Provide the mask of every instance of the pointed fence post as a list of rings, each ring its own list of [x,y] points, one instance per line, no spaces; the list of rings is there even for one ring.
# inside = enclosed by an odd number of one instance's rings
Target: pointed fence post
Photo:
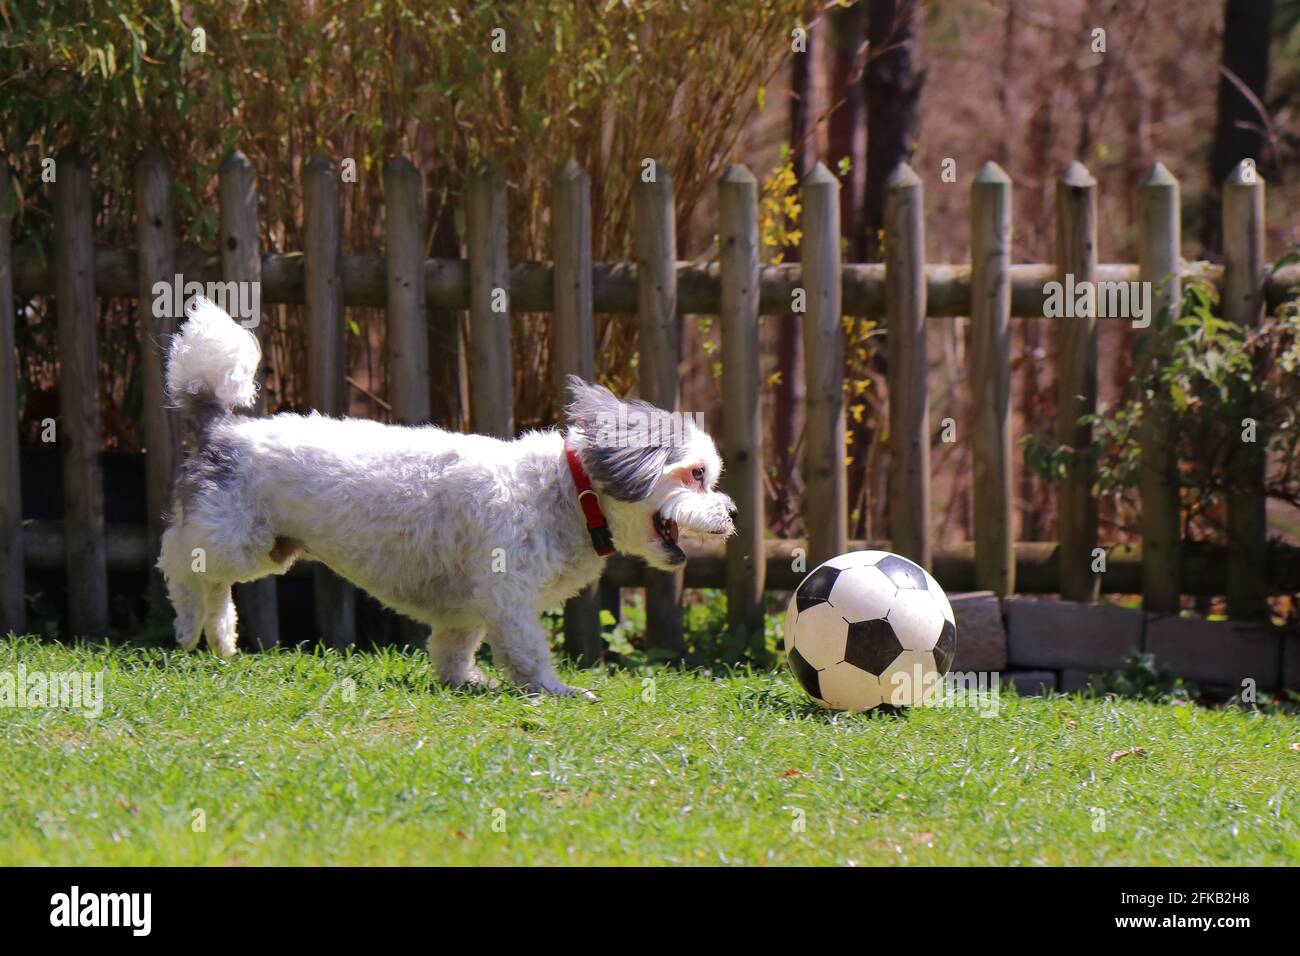
[[[509,299],[508,222],[506,186],[504,177],[492,162],[483,163],[471,173],[467,188],[466,225],[471,287],[470,330],[470,417],[472,431],[505,439],[514,438],[513,409],[513,388]]]
[[[1141,501],[1143,610],[1167,614],[1179,612],[1181,591],[1181,514],[1174,426],[1167,409],[1157,404],[1151,406],[1141,425],[1141,454],[1140,493]],[[1138,237],[1139,281],[1150,283],[1152,290],[1150,324],[1137,332],[1146,341],[1136,375],[1143,379],[1152,372],[1154,341],[1159,331],[1177,321],[1181,300],[1179,183],[1162,163],[1157,163],[1138,186]]]
[[[57,444],[63,456],[64,500],[63,528],[66,551],[69,637],[102,637],[109,624],[103,483],[99,460],[100,430],[97,312],[91,183],[88,166],[75,147],[67,147],[56,156],[54,198],[56,300],[59,367],[60,419],[57,425]]]
[[[634,187],[635,250],[638,272],[639,361],[638,388],[641,398],[669,412],[678,412],[679,404],[680,325],[677,307],[676,240],[672,177],[664,163],[654,160],[652,181],[640,178]],[[684,650],[683,617],[683,573],[649,570],[646,585],[647,645],[678,657]]]
[[[886,302],[888,365],[890,478],[888,509],[892,550],[929,569],[932,563],[928,530],[930,513],[930,463],[926,334],[925,330],[926,294],[922,181],[907,163],[900,163],[886,182],[885,207]]]
[[[1015,591],[1015,564],[1013,530],[1013,478],[1010,401],[1011,384],[1010,279],[1012,205],[1012,185],[1009,177],[995,162],[987,162],[975,178],[971,190],[971,380],[974,427],[972,431],[974,516],[975,587],[1005,597]]]
[[[226,282],[261,283],[262,270],[258,224],[258,198],[256,173],[244,154],[236,149],[227,154],[219,169],[219,200],[222,278]],[[276,580],[272,577],[252,582],[237,584],[232,589],[239,621],[239,627],[245,646],[266,650],[279,645],[280,635]],[[259,314],[254,332],[262,346],[263,356],[258,380],[260,385],[264,383],[269,341],[266,325]],[[251,413],[266,415],[267,401],[264,388],[259,387],[257,401]]]
[[[11,631],[21,635],[26,629],[25,598],[25,580],[18,430],[18,385],[15,357],[16,317],[14,307],[12,240],[11,229],[15,210],[7,157],[0,153],[0,637]]]
[[[727,605],[730,630],[744,635],[748,648],[760,653],[764,650],[765,519],[764,512],[761,399],[762,393],[759,334],[759,248],[757,182],[744,165],[731,165],[719,183],[720,234],[720,310],[723,410],[723,485],[737,506],[736,535],[727,541],[726,559]]]
[[[552,326],[552,384],[558,400],[563,401],[567,393],[566,376],[575,375],[589,383],[595,380],[591,228],[591,184],[589,174],[573,159],[569,159],[553,179],[553,239],[555,303]],[[585,666],[598,663],[604,653],[600,624],[599,582],[594,582],[566,602],[564,610],[564,645],[566,653]]]
[[[1238,490],[1228,496],[1228,612],[1233,617],[1255,620],[1267,617],[1266,578],[1267,519],[1264,492],[1267,438],[1251,409],[1239,425],[1242,442],[1234,479]],[[1260,324],[1264,311],[1265,260],[1264,255],[1264,181],[1251,160],[1241,160],[1224,183],[1222,198],[1222,220],[1225,267],[1222,300],[1224,318],[1249,332]]]
[[[804,516],[808,532],[807,570],[847,550],[847,496],[844,397],[844,333],[842,319],[842,278],[838,179],[820,161],[804,180],[801,191],[804,218],[801,257],[802,290],[806,310],[802,318],[805,357],[806,407],[803,465],[805,485]]]
[[[1057,489],[1057,512],[1061,597],[1067,600],[1092,602],[1098,598],[1100,579],[1092,569],[1097,541],[1097,503],[1092,490],[1096,472],[1092,426],[1078,423],[1081,417],[1095,414],[1097,395],[1097,345],[1095,307],[1089,315],[1056,317],[1057,351],[1057,398],[1056,441],[1075,450]],[[1094,286],[1097,275],[1097,226],[1096,181],[1082,163],[1071,162],[1056,186],[1056,238],[1058,279],[1067,291],[1087,283]]]
[[[421,173],[405,156],[394,157],[384,168],[386,299],[385,356],[391,421],[396,424],[427,425],[432,415],[429,334],[423,266],[425,259],[424,183]],[[390,639],[405,646],[420,646],[429,640],[430,627],[395,613],[391,617]]]
[[[384,171],[386,278],[386,329],[385,342],[389,398],[393,423],[420,425],[429,423],[431,406],[430,391],[429,342],[423,269],[425,232],[423,179],[418,169],[405,157],[398,156],[388,163]]]
[[[172,214],[171,178],[167,158],[151,148],[140,155],[135,169],[135,187],[138,263],[137,329],[144,388],[144,418],[147,518],[150,555],[159,555],[166,514],[171,510],[172,488],[180,458],[180,427],[166,394],[164,375],[165,353],[179,321],[170,305],[172,296],[164,296],[167,305],[156,305],[161,299],[152,291],[159,282],[169,289],[175,279],[175,235]],[[165,594],[163,578],[156,567],[150,568],[148,591],[152,615],[171,617],[172,611]]]
[[[346,347],[342,277],[342,221],[338,174],[328,159],[317,155],[303,168],[304,200],[305,291],[309,326],[308,357],[308,388],[310,405],[326,415],[346,415]],[[318,634],[327,646],[341,650],[356,644],[354,587],[318,563],[313,567]]]

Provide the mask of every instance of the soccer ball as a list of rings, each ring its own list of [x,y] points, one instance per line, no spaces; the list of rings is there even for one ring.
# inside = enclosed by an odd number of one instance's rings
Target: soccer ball
[[[803,689],[821,706],[837,710],[867,711],[883,705],[914,706],[929,698],[951,666],[955,647],[955,622],[951,605],[937,581],[919,565],[898,555],[882,551],[860,551],[837,556],[818,566],[802,581],[792,596],[786,615],[784,641],[791,669]]]

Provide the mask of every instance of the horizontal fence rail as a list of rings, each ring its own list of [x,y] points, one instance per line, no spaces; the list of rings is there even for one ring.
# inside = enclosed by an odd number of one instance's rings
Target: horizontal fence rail
[[[318,156],[302,166],[303,252],[263,252],[258,242],[256,174],[237,150],[220,165],[220,252],[175,247],[170,213],[174,186],[161,153],[146,153],[136,170],[137,247],[94,244],[89,170],[74,152],[60,153],[52,246],[11,242],[12,215],[0,206],[0,293],[55,296],[61,376],[64,522],[18,520],[13,489],[0,498],[0,627],[20,626],[23,567],[69,572],[69,619],[75,633],[101,633],[107,618],[106,571],[145,569],[152,565],[179,447],[161,385],[161,355],[176,317],[159,321],[147,299],[158,282],[258,282],[261,304],[306,304],[309,402],[320,411],[340,415],[346,407],[345,308],[386,308],[384,355],[393,420],[416,424],[430,419],[429,308],[467,312],[470,422],[475,430],[504,437],[514,434],[510,312],[552,311],[552,381],[571,373],[594,378],[594,313],[635,315],[640,338],[638,394],[672,411],[680,400],[680,315],[720,315],[727,485],[741,513],[741,534],[724,545],[692,547],[685,572],[658,574],[623,556],[610,559],[603,584],[647,587],[648,646],[682,650],[682,587],[726,587],[732,627],[759,634],[764,589],[792,589],[807,570],[839,551],[867,546],[847,538],[843,315],[882,317],[888,336],[891,548],[930,566],[948,589],[1053,594],[1088,601],[1101,592],[1142,593],[1150,610],[1175,611],[1181,595],[1228,594],[1234,615],[1263,617],[1265,595],[1300,590],[1300,550],[1266,541],[1260,455],[1242,465],[1249,489],[1231,500],[1226,548],[1180,541],[1176,454],[1163,427],[1143,430],[1142,546],[1099,546],[1092,461],[1076,460],[1056,487],[1060,542],[1015,542],[1009,318],[1044,317],[1049,284],[1059,281],[1151,282],[1155,302],[1177,302],[1179,283],[1199,277],[1223,289],[1228,317],[1248,327],[1300,285],[1300,264],[1270,271],[1263,255],[1263,180],[1245,160],[1224,185],[1225,265],[1181,261],[1178,181],[1159,164],[1138,187],[1138,264],[1098,262],[1096,180],[1076,162],[1057,181],[1054,263],[1011,264],[1013,182],[995,163],[986,164],[971,184],[970,266],[924,262],[923,182],[905,163],[887,181],[884,263],[842,263],[838,178],[819,163],[799,186],[804,213],[799,263],[758,265],[756,181],[744,166],[729,166],[718,184],[719,244],[717,262],[678,261],[672,176],[660,163],[632,186],[635,262],[592,261],[591,180],[572,160],[553,179],[553,262],[509,260],[507,179],[490,161],[474,167],[464,191],[468,260],[425,257],[426,214],[420,170],[401,156],[384,167],[385,253],[343,255],[339,179],[329,158]],[[105,526],[98,444],[96,297],[138,299],[144,355],[149,525]],[[929,526],[930,442],[925,319],[961,316],[971,317],[975,540],[959,548],[932,549]],[[808,392],[802,464],[807,540],[765,540],[758,316],[800,314]],[[1097,317],[1052,318],[1056,336],[1057,438],[1074,447],[1091,443],[1091,428],[1078,423],[1097,403]],[[355,642],[352,587],[315,566],[315,586],[318,629],[325,643],[341,648]],[[593,587],[568,603],[565,644],[580,660],[600,657],[599,593]],[[236,592],[254,647],[278,643],[274,587],[262,584]],[[0,366],[0,476],[17,475],[15,372],[11,361]],[[12,352],[13,317],[5,304],[0,344]]]
[[[1059,594],[1058,542],[1016,542],[1013,551],[1018,594]],[[1184,548],[1182,593],[1195,596],[1214,596],[1223,594],[1228,564],[1228,549],[1222,546],[1186,544]],[[768,539],[763,564],[767,589],[791,591],[811,568],[807,561],[808,541],[798,538]],[[145,570],[154,560],[145,526],[109,523],[106,533],[107,568],[115,572],[135,572]],[[30,520],[23,523],[23,545],[30,570],[58,571],[65,567],[63,525],[60,521]],[[727,578],[725,545],[684,541],[681,546],[689,558],[684,570],[684,586],[691,588],[724,588]],[[935,549],[932,571],[947,590],[955,592],[979,590],[973,541],[957,546]],[[1140,543],[1107,547],[1107,571],[1100,582],[1103,593],[1130,594],[1141,592],[1143,549]],[[1300,548],[1271,543],[1268,558],[1268,587],[1278,593],[1300,591]],[[644,587],[647,570],[638,559],[615,555],[609,559],[603,582],[614,587]],[[870,542],[848,539],[846,550],[894,549],[889,541]],[[290,570],[289,576],[310,576],[312,565],[299,563]]]
[[[926,264],[926,317],[947,319],[971,315],[971,268],[965,265]],[[637,268],[633,262],[592,262],[592,309],[596,313],[637,314]],[[460,259],[426,258],[422,266],[427,302],[437,308],[464,310],[470,309],[470,264]],[[382,307],[387,305],[386,260],[382,255],[343,255],[342,268],[345,306]],[[549,262],[512,260],[509,270],[509,294],[512,307],[520,311],[552,311],[555,305],[554,268]],[[849,315],[884,314],[886,297],[885,264],[846,264],[841,265],[843,312]],[[262,300],[263,304],[305,303],[305,256],[301,253],[262,253]],[[680,261],[676,265],[679,310],[685,314],[719,314],[721,306],[720,266]],[[134,298],[136,294],[136,249],[97,245],[95,249],[95,291],[102,298]],[[1044,285],[1058,278],[1056,266],[1050,263],[1011,264],[1011,316],[1018,318],[1041,318],[1046,300]],[[788,314],[794,290],[801,287],[802,271],[799,263],[784,263],[760,267],[760,314]],[[53,294],[53,265],[29,240],[14,246],[14,288],[20,295]],[[187,246],[177,250],[177,269],[190,281],[208,282],[222,280],[219,256]],[[1265,277],[1265,300],[1270,309],[1286,299],[1289,290],[1300,284],[1300,265],[1290,264]],[[1095,274],[1099,281],[1138,281],[1139,265],[1126,263],[1100,263]],[[1183,264],[1182,278],[1200,277],[1221,287],[1224,265],[1197,261]]]

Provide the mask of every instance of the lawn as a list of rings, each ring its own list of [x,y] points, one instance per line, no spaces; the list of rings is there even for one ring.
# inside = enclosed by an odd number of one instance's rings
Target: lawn
[[[829,715],[807,704],[788,674],[596,671],[566,675],[598,692],[599,703],[451,691],[432,683],[421,654],[390,651],[343,656],[290,651],[219,661],[208,655],[0,639],[0,672],[103,671],[104,707],[98,719],[65,708],[0,708],[0,864],[507,864],[511,863],[708,864],[1300,864],[1300,723],[1284,714],[1072,696],[1019,698],[1007,692],[982,707],[921,708],[899,716]]]

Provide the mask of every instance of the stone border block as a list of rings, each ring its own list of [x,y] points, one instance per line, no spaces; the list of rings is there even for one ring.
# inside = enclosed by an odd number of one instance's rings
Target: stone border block
[[[1002,617],[1001,603],[992,591],[983,591],[949,595],[956,623],[956,647],[952,670],[959,671],[1000,672],[1007,667],[1007,638]]]
[[[1093,677],[1098,676],[1093,672],[1080,669],[1063,669],[1061,674],[1060,689],[1062,693],[1069,693],[1086,688],[1091,682]]]
[[[1242,679],[1252,678],[1260,688],[1272,689],[1278,687],[1282,637],[1277,630],[1267,625],[1240,621],[1212,621],[1197,617],[1170,616],[1152,617],[1147,627],[1146,650],[1154,655],[1157,666],[1166,666],[1177,675],[1189,680],[1207,683],[1239,685]]]
[[[1009,662],[1013,667],[1087,670],[1096,673],[1121,669],[1129,656],[1142,646],[1144,612],[1110,605],[1097,605],[1023,597],[1010,597],[1006,600]]]
[[[1003,686],[1015,684],[1016,693],[1022,696],[1038,696],[1056,690],[1057,686],[1057,679],[1055,671],[1043,670],[1021,670],[1005,672],[1001,676],[1001,681]]]

